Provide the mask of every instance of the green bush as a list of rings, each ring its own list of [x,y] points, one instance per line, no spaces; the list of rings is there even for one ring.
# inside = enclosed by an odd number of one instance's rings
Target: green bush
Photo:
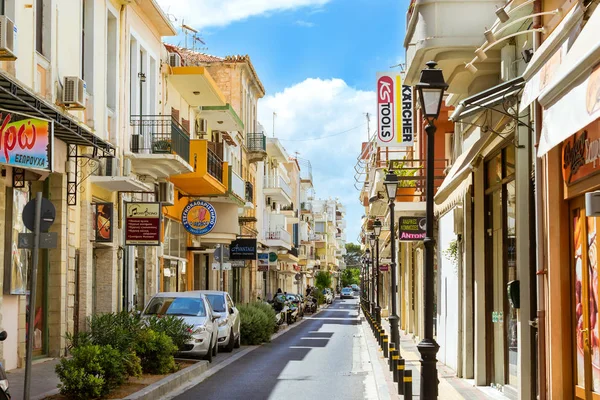
[[[272,323],[272,330],[271,334],[273,334],[277,332],[279,328],[279,326],[277,323],[276,317],[276,313],[272,306],[266,303],[262,302],[252,302],[254,303],[250,303],[250,306],[257,308],[265,313],[269,319]]]
[[[257,345],[269,341],[273,331],[272,322],[266,312],[259,308],[252,305],[239,305],[238,309],[240,313],[240,331],[242,344],[249,345]]]
[[[156,332],[151,329],[144,329],[139,335],[134,350],[141,360],[142,368],[144,372],[154,374],[166,374],[175,371],[176,367],[174,359],[174,355],[178,349],[173,343],[172,339],[165,332]]]
[[[107,394],[112,389],[123,383],[127,376],[127,369],[123,359],[123,355],[118,350],[109,346],[87,345],[72,348],[72,359],[62,358],[55,369],[61,383],[59,387],[61,394],[74,399],[93,399]]]
[[[156,332],[162,332],[169,336],[176,347],[180,350],[182,350],[185,344],[189,342],[192,338],[191,330],[193,326],[186,323],[182,318],[170,315],[159,318],[155,316],[153,316],[146,320],[149,328]]]

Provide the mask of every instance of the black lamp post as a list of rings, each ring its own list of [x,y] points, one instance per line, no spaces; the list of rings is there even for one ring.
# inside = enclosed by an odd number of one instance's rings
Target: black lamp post
[[[389,318],[391,334],[391,340],[397,347],[400,356],[399,320],[397,308],[396,256],[395,235],[395,202],[398,185],[398,176],[392,173],[388,173],[385,178],[384,184],[386,189],[386,193],[388,198],[388,202],[390,215],[390,234],[391,256],[391,289],[391,314]]]
[[[371,279],[370,286],[371,284],[370,299],[371,299],[370,310],[372,315],[375,315],[375,308],[376,306],[375,297],[375,245],[376,237],[374,233],[370,233],[369,239],[371,250]]]
[[[364,278],[365,286],[365,290],[364,297],[365,307],[367,307],[368,309],[369,303],[369,285],[369,273],[368,275],[369,269],[370,257],[371,257],[370,253],[370,249],[366,249],[365,254],[364,265],[365,263],[365,280]]]
[[[448,87],[444,79],[442,70],[436,68],[437,62],[431,61],[426,64],[428,68],[422,70],[420,80],[416,85],[420,101],[422,113],[427,122],[425,130],[427,134],[426,179],[426,236],[424,240],[425,254],[425,265],[423,270],[425,307],[424,312],[424,338],[417,346],[421,356],[421,374],[420,399],[437,399],[438,391],[438,382],[436,366],[436,355],[440,347],[433,337],[434,297],[434,248],[435,244],[434,233],[434,211],[433,207],[434,193],[434,161],[435,153],[434,148],[436,127],[433,122],[438,118],[442,104],[444,92]]]
[[[376,290],[376,296],[375,315],[377,323],[380,324],[381,322],[380,292],[380,282],[379,259],[379,237],[381,233],[382,225],[381,220],[376,220],[373,225],[375,240],[375,249],[376,253],[375,258],[376,261],[374,266],[376,275],[376,280],[375,284]]]

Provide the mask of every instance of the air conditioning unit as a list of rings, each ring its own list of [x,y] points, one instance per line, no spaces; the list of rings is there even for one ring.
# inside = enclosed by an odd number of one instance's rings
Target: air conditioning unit
[[[85,81],[76,76],[65,76],[64,79],[64,83],[62,101],[63,105],[70,108],[81,109],[85,109],[85,92],[86,86]]]
[[[171,52],[170,54],[169,52],[169,65],[172,67],[180,67],[181,65],[181,56],[180,54],[175,52]]]
[[[11,20],[6,16],[2,15],[0,18],[0,60],[16,60],[17,58],[15,52],[15,38],[17,30],[12,20]]]
[[[195,121],[195,133],[197,137],[203,138],[207,135],[208,129],[207,122],[206,120],[201,118],[197,118]]]
[[[175,198],[175,188],[173,183],[169,182],[159,182],[158,201],[164,205],[173,206]]]
[[[113,157],[104,158],[103,168],[102,171],[105,177],[106,176],[119,176],[120,159]]]

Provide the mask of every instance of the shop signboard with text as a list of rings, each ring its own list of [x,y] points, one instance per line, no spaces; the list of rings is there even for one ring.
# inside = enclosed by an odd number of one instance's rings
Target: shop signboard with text
[[[258,263],[258,271],[269,271],[269,254],[267,253],[260,253],[257,255]]]
[[[597,173],[600,172],[600,120],[596,120],[587,126],[582,131],[578,132],[563,142],[562,154],[564,182],[568,185],[573,184]]]
[[[404,216],[399,218],[399,230],[398,239],[401,241],[417,241],[424,240],[426,235],[426,217],[408,217]]]
[[[159,246],[161,243],[161,204],[158,202],[129,202],[125,204],[125,244],[137,246]]]
[[[255,260],[257,252],[257,239],[247,238],[245,239],[237,239],[233,241],[230,245],[230,260]]]
[[[217,220],[217,214],[215,209],[212,204],[202,200],[196,200],[187,204],[184,208],[182,214],[182,224],[187,231],[194,235],[200,236],[208,234],[215,227]]]
[[[0,163],[17,167],[52,171],[53,124],[51,121],[33,118],[23,114],[0,110]]]
[[[414,142],[413,111],[413,90],[411,86],[403,85],[402,82],[403,78],[399,73],[391,72],[379,72],[377,75],[376,92],[377,100],[377,140],[378,146],[385,147],[405,147],[412,146]]]

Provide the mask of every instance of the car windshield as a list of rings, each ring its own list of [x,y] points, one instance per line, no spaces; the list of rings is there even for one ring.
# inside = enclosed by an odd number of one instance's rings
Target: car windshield
[[[346,292],[348,292],[353,291],[349,288],[345,288],[341,291]]]
[[[202,298],[176,297],[154,297],[148,305],[145,312],[146,315],[165,315],[206,317],[206,310]]]
[[[215,312],[225,312],[225,303],[224,296],[220,294],[205,294],[208,299],[212,307]]]

